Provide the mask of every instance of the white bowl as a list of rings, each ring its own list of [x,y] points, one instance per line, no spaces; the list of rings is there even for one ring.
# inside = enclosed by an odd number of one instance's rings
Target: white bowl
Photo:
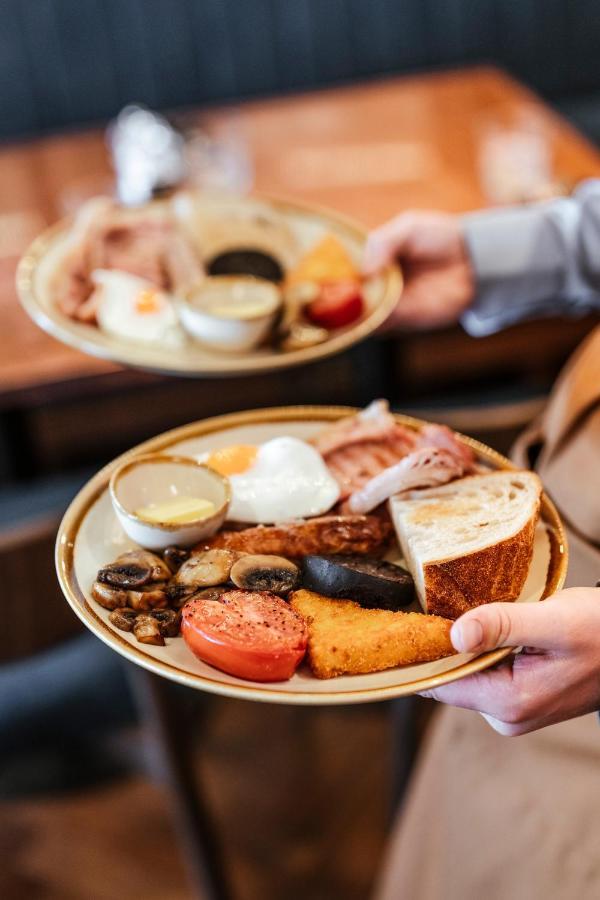
[[[179,300],[178,308],[182,325],[198,341],[212,348],[227,352],[244,352],[255,348],[266,338],[274,323],[282,304],[281,292],[275,284],[264,279],[241,276],[209,276]]]
[[[132,458],[117,468],[111,476],[109,488],[113,507],[121,525],[128,536],[139,545],[150,550],[161,550],[171,545],[188,547],[216,533],[225,520],[231,497],[230,482],[217,472],[191,458],[158,454],[148,454]],[[173,499],[179,496],[189,496],[202,498],[211,501],[216,509],[210,516],[183,524],[164,522],[151,522],[139,516],[135,511],[152,504],[157,504]]]

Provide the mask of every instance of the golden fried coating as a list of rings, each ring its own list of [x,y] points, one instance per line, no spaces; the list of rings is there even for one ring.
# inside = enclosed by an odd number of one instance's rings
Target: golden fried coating
[[[365,609],[351,601],[331,599],[306,590],[297,590],[291,596],[291,607],[307,620],[309,629],[308,660],[313,674],[319,678],[329,678],[346,674],[363,674],[403,665],[436,660],[454,653],[449,634],[452,622],[440,617],[414,612],[397,612],[375,609]]]

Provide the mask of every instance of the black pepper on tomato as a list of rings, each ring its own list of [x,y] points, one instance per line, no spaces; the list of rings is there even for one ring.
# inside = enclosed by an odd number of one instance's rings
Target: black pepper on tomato
[[[282,599],[267,591],[232,590],[222,594],[218,599],[192,598],[183,608],[181,630],[185,641],[194,654],[202,661],[232,675],[253,681],[272,682],[289,680],[306,653],[308,633],[305,621]]]

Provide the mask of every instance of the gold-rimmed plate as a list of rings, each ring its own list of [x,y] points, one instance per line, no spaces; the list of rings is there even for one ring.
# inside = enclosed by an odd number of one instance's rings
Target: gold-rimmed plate
[[[321,344],[291,351],[283,351],[267,345],[248,352],[233,354],[208,349],[188,337],[176,351],[172,346],[137,343],[105,333],[95,326],[74,321],[60,312],[48,289],[49,274],[60,256],[68,234],[70,221],[64,220],[43,232],[30,246],[21,259],[17,271],[17,290],[24,309],[41,328],[60,341],[85,353],[131,367],[171,375],[197,377],[237,376],[285,369],[318,361],[346,350],[371,335],[390,315],[402,289],[402,277],[398,267],[393,266],[363,283],[363,295],[366,309],[362,317],[353,324],[331,331],[329,337]],[[333,234],[341,241],[356,265],[360,265],[366,234],[360,225],[334,212],[295,202],[256,196],[235,200],[245,214],[268,215],[277,220],[292,234],[298,255],[309,249],[325,234]]]
[[[122,656],[154,673],[194,688],[232,697],[282,703],[316,705],[366,702],[407,695],[435,687],[489,667],[509,655],[511,649],[502,649],[481,655],[457,654],[439,661],[402,667],[372,674],[323,680],[314,679],[306,665],[302,666],[290,681],[278,684],[258,684],[235,678],[202,663],[194,657],[181,638],[169,639],[165,647],[142,646],[130,634],[115,630],[108,620],[108,613],[91,599],[90,589],[99,568],[133,545],[123,532],[113,511],[108,490],[110,476],[116,467],[136,455],[151,452],[166,452],[181,455],[194,455],[233,444],[259,443],[276,436],[287,435],[308,438],[324,425],[354,411],[343,407],[318,407],[314,406],[265,409],[222,416],[201,421],[169,431],[140,445],[102,469],[79,493],[67,511],[59,529],[56,550],[57,573],[65,596],[75,612],[89,629]],[[531,602],[541,600],[560,588],[565,579],[568,552],[565,533],[558,512],[545,494],[542,500],[542,514],[536,537],[533,562],[519,602]],[[482,461],[496,468],[513,468],[508,460],[477,441],[463,437]],[[412,428],[421,428],[425,422],[398,414],[398,421]]]

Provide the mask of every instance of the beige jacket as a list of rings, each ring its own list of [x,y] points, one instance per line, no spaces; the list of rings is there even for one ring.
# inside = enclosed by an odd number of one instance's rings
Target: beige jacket
[[[600,325],[592,332],[567,363],[555,385],[544,412],[520,438],[514,448],[513,457],[519,466],[536,468],[568,527],[571,556],[568,583],[582,585],[595,584],[600,578]]]
[[[374,900],[572,900],[597,900],[600,896],[600,810],[597,787],[600,762],[600,735],[596,716],[586,716],[510,741],[494,732],[482,718],[464,709],[440,708],[424,746],[404,804],[400,812],[374,892]],[[570,563],[567,585],[590,585],[600,579],[600,330],[598,326],[570,360],[556,384],[544,413],[518,441],[513,454],[518,465],[536,468],[569,526]]]

